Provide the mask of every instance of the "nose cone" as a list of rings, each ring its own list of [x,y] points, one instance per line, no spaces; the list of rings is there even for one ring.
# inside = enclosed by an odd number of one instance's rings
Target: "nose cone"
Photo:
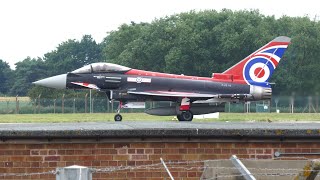
[[[65,89],[66,87],[67,74],[63,74],[59,75],[47,78],[34,82],[33,83],[33,84],[47,87],[52,88],[61,89]]]

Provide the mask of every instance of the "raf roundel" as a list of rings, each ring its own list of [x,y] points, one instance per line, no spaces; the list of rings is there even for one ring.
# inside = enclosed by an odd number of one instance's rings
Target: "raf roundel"
[[[252,58],[245,64],[243,71],[243,75],[248,84],[255,85],[259,85],[261,86],[264,82],[268,82],[268,81],[272,74],[275,69],[275,67],[272,62],[265,57],[261,56],[256,56]]]

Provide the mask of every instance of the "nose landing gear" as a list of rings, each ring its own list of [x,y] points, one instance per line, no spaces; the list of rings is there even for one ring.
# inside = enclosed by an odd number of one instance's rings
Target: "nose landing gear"
[[[122,102],[119,102],[119,105],[117,110],[117,114],[114,116],[114,120],[117,121],[122,121],[122,115],[120,115],[120,111],[122,107]]]
[[[117,121],[122,121],[122,115],[118,114],[117,113],[114,117],[114,120]]]

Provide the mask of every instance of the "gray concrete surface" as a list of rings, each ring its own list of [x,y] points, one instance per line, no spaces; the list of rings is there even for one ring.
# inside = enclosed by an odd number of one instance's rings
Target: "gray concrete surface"
[[[257,180],[292,180],[302,171],[305,166],[311,160],[240,160],[244,165]],[[210,179],[219,179],[240,180],[244,180],[240,173],[231,162],[230,160],[209,160],[204,163],[205,168],[201,180]],[[314,179],[319,180],[320,178],[319,176]]]
[[[253,123],[241,122],[234,123],[228,122],[210,122],[206,123],[188,122],[134,122],[105,122],[69,123],[34,123],[0,124],[0,139],[23,138],[92,138],[96,137],[107,138],[113,138],[126,137],[139,138],[152,137],[159,138],[186,137],[190,138],[217,137],[221,138],[225,137],[240,138],[248,137],[249,138],[294,138],[320,138],[320,123],[267,123],[257,122]]]

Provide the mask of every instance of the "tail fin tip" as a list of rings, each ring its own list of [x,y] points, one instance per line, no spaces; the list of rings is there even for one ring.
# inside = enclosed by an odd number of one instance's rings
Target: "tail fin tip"
[[[278,37],[277,37],[273,40],[270,42],[290,42],[291,40],[292,39],[286,36],[280,36]]]

